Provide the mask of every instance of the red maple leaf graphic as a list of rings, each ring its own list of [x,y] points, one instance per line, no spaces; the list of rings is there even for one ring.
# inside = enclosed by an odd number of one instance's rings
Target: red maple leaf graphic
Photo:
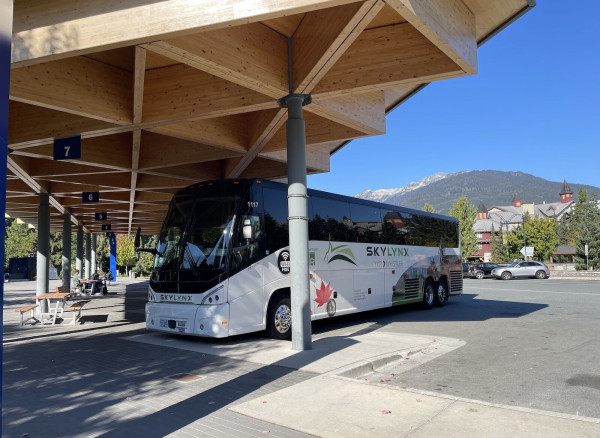
[[[328,302],[330,298],[333,291],[332,287],[331,289],[328,283],[326,286],[322,280],[321,284],[321,288],[316,289],[316,299],[313,300],[319,305],[316,307],[320,307]]]

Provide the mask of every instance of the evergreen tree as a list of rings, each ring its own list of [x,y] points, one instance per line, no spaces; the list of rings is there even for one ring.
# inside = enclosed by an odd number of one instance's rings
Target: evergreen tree
[[[560,245],[566,245],[575,246],[576,235],[574,231],[573,222],[570,218],[564,218],[558,222],[556,229],[556,236],[558,239]]]
[[[49,264],[57,269],[60,277],[62,269],[62,253],[63,243],[62,241],[63,233],[57,232],[59,233],[50,233],[50,257]]]
[[[449,215],[458,219],[459,224],[462,248],[462,257],[464,262],[467,258],[477,251],[477,238],[473,229],[477,215],[477,211],[474,205],[468,202],[467,198],[465,196],[461,196],[451,208],[449,214]]]
[[[499,232],[496,233],[493,224],[492,226],[492,231],[491,252],[492,262],[497,263],[504,263],[508,262],[508,258],[507,247],[504,241],[505,237],[501,226]]]
[[[585,245],[588,244],[588,255],[587,260],[590,268],[600,269],[600,231],[599,212],[597,203],[593,196],[589,201],[585,190],[580,189],[579,194],[579,201],[575,206],[573,217],[575,229],[577,235],[576,242],[576,254],[575,259],[578,264],[576,269],[586,269]]]
[[[425,203],[423,209],[423,211],[433,213],[435,213],[435,209],[431,204],[427,203]]]

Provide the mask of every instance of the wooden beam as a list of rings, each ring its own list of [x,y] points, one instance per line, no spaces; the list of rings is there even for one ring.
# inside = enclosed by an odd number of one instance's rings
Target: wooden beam
[[[249,124],[252,128],[250,140],[250,147],[247,153],[240,159],[227,160],[225,167],[225,176],[229,178],[235,178],[240,177],[244,170],[257,156],[274,135],[278,132],[280,128],[286,121],[287,109],[281,108],[271,110],[258,112],[249,115]]]
[[[323,147],[312,145],[307,145],[306,150],[306,164],[308,169],[316,170],[322,172],[328,172],[330,169],[330,154],[328,149]],[[276,151],[260,153],[260,157],[285,163],[287,163],[287,150],[278,150]]]
[[[294,90],[299,93],[309,93],[383,7],[385,2],[378,0],[369,0],[364,2],[360,2],[342,6],[314,11],[306,14],[293,36],[293,50]]]
[[[254,160],[243,172],[240,176],[240,178],[281,178],[287,177],[287,164],[281,162],[259,157]]]
[[[247,152],[248,146],[248,137],[247,132],[248,118],[246,114],[236,115],[191,121],[165,125],[162,125],[148,130],[150,131],[185,140],[189,140],[211,146],[229,149],[230,150],[243,153]]]
[[[385,0],[392,7],[413,26],[468,74],[475,74],[477,70],[477,45],[475,16],[462,0],[446,0],[442,1],[422,0]]]
[[[141,202],[148,202],[153,203],[157,201],[169,201],[172,199],[173,195],[169,193],[158,192],[154,191],[142,191],[136,193],[135,200],[136,203]]]
[[[16,149],[33,145],[39,145],[52,142],[54,138],[60,138],[78,135],[84,132],[102,130],[116,125],[67,113],[48,109],[15,101],[9,101],[9,117],[8,144],[11,149]]]
[[[189,179],[185,179],[179,178],[145,174],[143,173],[138,174],[137,189],[140,190],[148,190],[152,189],[154,190],[161,189],[180,188],[185,187],[191,184]]]
[[[463,70],[408,23],[366,30],[362,33],[313,90],[313,97],[345,95],[350,92],[359,93],[397,87],[406,84],[416,84],[465,75]]]
[[[93,184],[81,184],[61,182],[52,182],[51,189],[52,187],[52,194],[58,196],[73,195],[77,195],[81,196],[82,191],[83,192],[100,191],[105,192],[109,192],[126,191],[130,188],[121,188],[103,185]]]
[[[210,163],[192,163],[194,164],[168,167],[163,167],[159,169],[147,170],[140,170],[140,173],[143,173],[151,175],[164,176],[182,179],[187,179],[190,181],[188,185],[196,181],[200,181],[210,179],[216,179],[221,178],[221,174],[220,169]]]
[[[352,2],[357,0],[234,0],[223,2],[208,0],[168,0],[156,1],[122,0],[108,4],[103,0],[92,0],[83,2],[79,0],[20,0],[14,6],[12,64],[17,67],[47,60],[161,40],[177,36],[211,30],[229,28],[238,25],[292,15]]]
[[[343,125],[341,125],[312,113],[305,112],[304,117],[306,129],[306,145],[321,143],[336,140],[344,140],[367,136],[365,134]],[[270,152],[278,150],[285,150],[287,146],[286,141],[286,126],[284,122],[278,131],[262,149],[263,152]]]
[[[129,172],[114,172],[112,173],[103,173],[99,175],[94,174],[82,175],[62,175],[43,177],[43,179],[51,181],[53,186],[58,183],[60,187],[60,183],[73,184],[96,185],[99,187],[108,187],[118,189],[130,189],[130,176]]]
[[[305,107],[305,110],[367,134],[374,135],[384,134],[386,129],[385,116],[385,98],[383,90],[369,93],[340,96],[327,99],[319,98],[315,98],[312,104]]]
[[[139,169],[146,170],[177,165],[182,165],[192,163],[215,161],[241,155],[240,153],[195,142],[188,141],[151,132],[144,131],[142,135],[142,151]],[[164,153],[168,150],[168,154]]]
[[[144,85],[146,66],[146,49],[137,46],[135,50],[133,86],[133,122],[137,124],[141,123],[142,119],[143,101]],[[131,227],[135,202],[135,193],[137,181],[141,144],[141,130],[137,129],[133,131],[133,137],[131,153],[131,169],[130,200],[129,217],[128,226],[129,224],[128,234],[131,234]]]
[[[160,121],[164,123],[180,121],[187,118],[204,118],[217,117],[272,108],[277,106],[276,101],[272,98],[195,69],[186,65],[176,65],[146,72],[143,112],[143,118],[145,122]]]
[[[213,75],[277,99],[288,93],[289,87],[288,80],[287,39],[283,36],[258,22],[226,29],[200,33],[152,43],[145,46],[150,50]]]
[[[72,162],[59,162],[50,160],[42,159],[29,158],[30,162],[30,176],[33,178],[46,179],[50,179],[53,177],[64,175],[84,175],[97,174],[99,178],[103,177],[99,174],[115,172],[114,170],[101,167],[97,167],[71,163]]]
[[[82,57],[76,57],[18,69],[11,72],[10,93],[11,99],[73,114],[120,125],[132,123],[132,106],[131,83],[132,77],[130,73],[100,62]]]
[[[82,139],[81,158],[74,160],[63,160],[64,163],[73,163],[79,165],[102,166],[107,169],[118,170],[131,169],[131,134],[127,133]],[[53,147],[51,143],[46,145],[19,149],[12,153],[16,155],[53,160]]]

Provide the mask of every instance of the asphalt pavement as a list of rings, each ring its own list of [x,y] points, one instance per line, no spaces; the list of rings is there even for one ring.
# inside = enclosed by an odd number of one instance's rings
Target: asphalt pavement
[[[19,326],[17,309],[30,301],[35,292],[35,282],[4,283],[2,437],[123,437],[276,436],[280,437],[449,436],[600,437],[600,419],[532,407],[463,396],[450,390],[453,376],[465,375],[456,360],[480,360],[475,354],[480,340],[455,327],[492,320],[506,308],[505,321],[548,311],[556,305],[542,302],[533,287],[517,305],[501,300],[503,281],[466,284],[479,289],[486,299],[474,300],[471,292],[449,303],[445,308],[423,311],[412,308],[396,311],[370,312],[357,318],[342,318],[313,326],[313,350],[302,352],[292,351],[291,344],[251,334],[218,341],[145,332],[143,321],[147,282],[120,278],[105,297],[95,297],[85,307],[81,323],[75,326]],[[455,364],[457,369],[445,369],[448,380],[430,388],[431,382],[416,378],[442,364]],[[586,295],[560,295],[566,291],[557,290],[553,296],[598,304],[593,290]],[[486,314],[485,301],[499,302],[492,315]],[[510,286],[528,290],[529,282],[514,282]],[[441,331],[444,317],[455,320]],[[600,388],[596,388],[590,397],[597,397]],[[482,313],[468,315],[466,311]]]

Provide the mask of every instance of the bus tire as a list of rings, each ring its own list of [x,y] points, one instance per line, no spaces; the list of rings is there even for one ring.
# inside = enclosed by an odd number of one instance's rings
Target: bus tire
[[[291,301],[289,297],[281,294],[278,294],[272,299],[268,309],[267,319],[267,332],[270,338],[281,340],[291,340]]]
[[[424,285],[423,290],[423,306],[425,309],[429,309],[433,308],[435,299],[435,289],[434,284],[431,280],[427,280]]]
[[[441,307],[445,306],[448,300],[449,296],[447,281],[443,277],[438,283],[437,287],[437,291],[435,295],[435,305]]]

